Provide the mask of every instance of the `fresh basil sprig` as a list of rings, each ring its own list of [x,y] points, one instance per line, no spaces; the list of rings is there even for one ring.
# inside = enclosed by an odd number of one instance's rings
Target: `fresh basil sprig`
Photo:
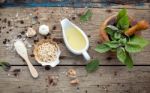
[[[11,67],[11,65],[7,62],[0,62],[0,66],[4,69],[2,70],[8,71]]]
[[[126,54],[127,56],[125,49],[122,47],[121,47],[117,49],[117,57],[119,60],[120,61],[124,64],[126,59]]]
[[[121,12],[120,10],[117,16],[117,26],[116,24],[117,28],[118,28],[123,30],[128,29],[130,24],[129,23],[129,19],[127,14],[127,10],[126,9],[122,9]]]
[[[120,10],[117,16],[117,23],[123,16],[127,15],[127,10],[125,9],[121,9],[123,10]]]
[[[108,52],[108,51],[112,49],[107,45],[105,43],[103,44],[96,45],[98,46],[95,48],[95,51],[102,53]]]
[[[124,64],[130,69],[133,68],[133,61],[129,53],[127,51],[126,53],[126,59]]]
[[[128,53],[133,53],[140,52],[143,48],[149,44],[148,40],[146,40],[143,38],[139,36],[134,35],[134,36],[131,37],[129,41],[128,43],[127,41],[127,44],[125,46],[126,51],[130,52]]]
[[[98,69],[99,65],[99,60],[98,59],[94,59],[90,61],[91,62],[87,64],[86,67],[86,71],[90,73],[96,71]]]
[[[118,21],[117,26],[118,28],[123,30],[124,31],[129,28],[129,19],[127,15],[124,16]]]
[[[88,9],[85,13],[80,16],[80,21],[85,22],[89,20],[92,16],[92,13],[90,9]]]

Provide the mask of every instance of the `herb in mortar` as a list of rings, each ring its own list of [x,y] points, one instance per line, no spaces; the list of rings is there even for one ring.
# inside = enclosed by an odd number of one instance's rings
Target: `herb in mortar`
[[[105,30],[108,35],[110,39],[110,41],[105,42],[102,44],[97,45],[97,48],[96,46],[95,51],[102,53],[107,52],[111,50],[111,51],[115,51],[117,52],[117,56],[118,60],[124,64],[129,68],[132,68],[133,66],[133,61],[129,53],[135,53],[139,52],[147,45],[148,45],[149,42],[143,38],[134,34],[135,35],[129,36],[127,36],[123,33],[129,29],[130,23],[127,13],[127,10],[125,9],[123,9],[118,13],[116,22],[115,24],[117,25],[108,25],[105,29]]]

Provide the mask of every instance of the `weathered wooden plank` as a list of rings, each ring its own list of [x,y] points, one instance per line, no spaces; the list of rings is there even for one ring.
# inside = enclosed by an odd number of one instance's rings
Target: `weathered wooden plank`
[[[43,68],[39,66],[35,67],[39,73],[39,78],[35,79],[31,77],[27,67],[25,66],[13,66],[10,70],[9,72],[1,71],[0,76],[0,93],[149,93],[150,91],[150,69],[147,65],[146,67],[140,66],[134,68],[133,70],[129,71],[124,67],[112,66],[101,67],[100,69],[93,73],[87,74],[84,67],[82,66],[73,66],[75,67],[69,66],[57,66],[56,68],[49,70],[48,71]],[[77,77],[80,81],[79,85],[74,86],[70,85],[70,78],[66,76],[66,73],[71,67],[77,71]],[[48,79],[47,81],[48,76],[53,76],[58,78],[58,82],[54,85],[49,85]],[[14,70],[16,69],[20,69],[22,71],[14,75]],[[53,82],[52,80],[51,83]]]
[[[12,47],[14,39],[19,35],[24,39],[25,37],[24,33],[25,33],[28,27],[32,27],[38,30],[39,25],[42,24],[46,24],[50,27],[51,31],[51,35],[50,35],[46,38],[54,38],[54,40],[58,42],[60,47],[61,47],[62,52],[61,57],[61,64],[64,65],[78,65],[85,64],[85,60],[80,56],[76,56],[71,53],[67,50],[65,46],[62,38],[61,27],[59,21],[64,18],[68,18],[73,22],[83,29],[88,36],[90,41],[90,47],[89,51],[92,58],[97,58],[101,60],[101,64],[107,65],[120,64],[117,60],[116,58],[110,56],[110,54],[100,54],[94,51],[94,49],[99,42],[99,28],[101,23],[109,16],[119,11],[118,9],[103,9],[95,8],[91,9],[93,13],[91,20],[85,23],[81,23],[79,20],[78,15],[87,9],[81,8],[76,8],[78,9],[70,8],[19,8],[7,8],[5,9],[0,9],[0,38],[0,59],[6,61],[7,61],[14,65],[22,65],[24,64],[21,59],[16,53]],[[147,47],[147,48],[140,53],[136,54],[133,55],[134,60],[135,64],[139,64],[138,65],[142,64],[149,65],[150,55],[150,49],[149,51],[150,46]],[[150,22],[150,10],[141,10],[129,9],[129,14],[133,16],[138,20],[145,19],[149,22]],[[27,40],[32,46],[34,41],[41,38],[45,38],[38,34],[37,37],[32,38],[28,38]],[[150,34],[149,29],[146,31],[141,32],[143,33],[142,35],[149,40],[150,40]],[[28,51],[30,56],[32,56],[32,50],[33,48],[28,47]],[[6,38],[10,40],[7,44],[3,44]],[[30,57],[30,58],[33,63],[34,64],[38,64],[34,61],[34,57]]]
[[[77,0],[65,0],[66,1],[80,3],[86,2],[87,3],[91,3],[89,2],[96,3],[109,3],[124,4],[134,4],[138,2],[139,3],[149,3],[150,1],[148,0],[139,0],[141,1],[137,0],[131,0],[133,1],[129,0],[112,0],[114,1],[110,0],[79,0],[81,1]],[[33,0],[35,1],[27,0],[18,0],[20,1],[12,0],[2,0],[8,3],[22,3],[20,4],[25,3],[40,3],[55,2],[63,2],[64,0]]]
[[[31,0],[33,1],[29,0],[5,0],[6,1],[5,2],[1,4],[0,2],[0,6],[3,7],[15,7],[19,6],[23,7],[21,6],[28,7],[61,7],[59,6],[64,7],[79,7],[77,8],[82,7],[82,8],[86,7],[93,7],[104,8],[108,7],[115,8],[121,8],[125,7],[128,8],[145,9],[149,9],[149,3],[150,1],[148,0],[139,0],[141,1],[137,0]],[[1,0],[3,1],[5,1],[3,0]]]

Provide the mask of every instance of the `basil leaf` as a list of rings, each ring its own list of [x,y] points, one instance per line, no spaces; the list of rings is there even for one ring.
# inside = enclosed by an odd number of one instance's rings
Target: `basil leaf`
[[[116,39],[120,39],[121,38],[121,34],[119,32],[115,32],[117,33],[114,33],[114,38]]]
[[[124,48],[122,47],[121,47],[117,49],[117,57],[119,60],[120,61],[124,64],[126,59],[126,52]]]
[[[130,52],[131,53],[140,52],[145,46],[149,44],[149,42],[143,38],[139,36],[133,35],[135,36],[130,37],[129,43],[128,41],[127,44],[125,46],[126,51]]]
[[[110,35],[110,39],[113,40],[111,41],[116,40],[113,35],[111,37]]]
[[[0,62],[0,64],[3,69],[3,70],[8,71],[11,67],[11,65],[7,62]]]
[[[111,36],[112,36],[114,32],[111,28],[107,27],[105,29],[106,33],[110,35]]]
[[[133,44],[134,43],[142,47],[142,48],[149,44],[149,41],[139,36],[135,35],[132,37],[131,37],[129,42]]]
[[[121,9],[123,10],[120,10],[117,16],[117,23],[123,16],[127,15],[127,10],[125,9]]]
[[[80,16],[80,21],[86,22],[87,21],[92,17],[92,13],[91,10],[88,9],[84,14]]]
[[[123,30],[130,28],[129,27],[129,20],[127,15],[126,15],[121,18],[120,19],[117,23],[117,27]]]
[[[119,29],[114,26],[110,25],[108,25],[105,29],[106,32],[111,36],[113,36],[113,33],[117,31]]]
[[[120,44],[119,45],[118,41],[111,41],[104,43],[111,48],[117,48]]]
[[[87,64],[86,67],[87,72],[93,72],[97,70],[99,66],[99,60],[95,59],[93,60],[91,60],[90,63]]]
[[[122,39],[122,38],[118,41],[121,43],[125,45],[127,43],[127,39],[125,38]]]
[[[117,49],[117,57],[119,60],[121,62],[126,65],[129,69],[133,67],[133,61],[128,52],[127,53],[123,47],[121,47]]]
[[[114,31],[120,30],[118,28],[112,25],[108,25],[107,27]]]
[[[97,45],[97,48],[96,46],[95,51],[102,53],[106,52],[110,50],[111,50],[111,48],[105,44],[100,44],[102,45]]]
[[[133,61],[129,54],[130,53],[125,53],[127,54],[126,57],[125,64],[129,69],[133,68]]]
[[[143,48],[139,45],[135,43],[132,43],[128,42],[125,46],[126,51],[130,52],[128,53],[133,53],[140,52]]]

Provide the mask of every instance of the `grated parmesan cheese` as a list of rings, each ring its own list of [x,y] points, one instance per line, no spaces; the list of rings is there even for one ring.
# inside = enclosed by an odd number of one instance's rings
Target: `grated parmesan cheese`
[[[57,57],[57,53],[58,51],[57,46],[48,42],[46,42],[38,46],[37,53],[38,56],[41,61],[46,62],[55,61]]]

